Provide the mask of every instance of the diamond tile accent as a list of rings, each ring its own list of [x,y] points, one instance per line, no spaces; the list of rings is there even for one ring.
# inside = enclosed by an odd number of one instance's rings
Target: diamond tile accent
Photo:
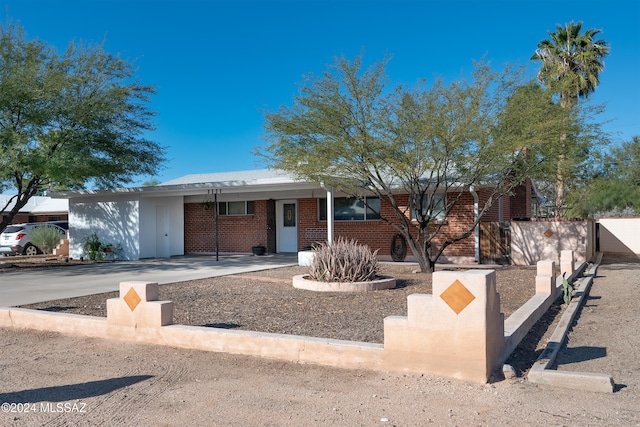
[[[476,297],[458,280],[457,280],[447,288],[440,296],[455,313],[458,314],[468,306]]]
[[[135,288],[130,288],[130,289],[123,298],[125,302],[129,307],[132,312],[134,310],[141,301],[141,299],[134,289]]]
[[[552,230],[550,229],[549,229],[545,231],[544,235],[548,238],[550,238],[554,234]]]

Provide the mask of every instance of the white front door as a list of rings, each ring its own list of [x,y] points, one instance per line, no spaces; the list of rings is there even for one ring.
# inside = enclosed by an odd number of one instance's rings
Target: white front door
[[[281,200],[276,202],[276,217],[277,221],[276,226],[276,249],[278,253],[293,253],[298,252],[298,238],[297,215],[297,204],[296,200]]]
[[[167,210],[165,206],[156,206],[156,257],[161,258],[166,258],[170,257],[169,225]]]

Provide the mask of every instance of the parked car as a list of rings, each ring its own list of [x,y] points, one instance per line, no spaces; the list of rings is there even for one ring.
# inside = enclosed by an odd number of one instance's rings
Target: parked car
[[[30,231],[37,227],[44,226],[51,226],[56,228],[60,231],[61,239],[65,238],[68,228],[68,221],[55,221],[51,222],[43,222],[33,223],[15,224],[7,226],[4,231],[0,234],[0,254],[5,255],[35,255],[43,252],[31,242],[29,236]]]

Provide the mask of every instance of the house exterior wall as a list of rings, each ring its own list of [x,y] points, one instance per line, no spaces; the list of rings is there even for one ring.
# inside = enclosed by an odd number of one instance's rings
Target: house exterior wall
[[[17,213],[12,220],[12,224],[17,224],[33,222],[63,221],[68,219],[68,213],[52,214],[39,214],[35,215],[28,213]]]
[[[381,257],[388,258],[391,254],[391,244],[393,237],[399,232],[384,220],[374,220],[370,221],[335,221],[334,226],[334,236],[357,240],[359,243],[368,245],[373,251],[378,250]],[[299,219],[298,237],[300,249],[311,246],[315,243],[326,241],[327,233],[327,222],[318,220],[318,199],[302,199],[298,201]],[[434,240],[434,244],[441,245],[447,239],[459,234],[470,227],[473,221],[473,196],[469,193],[465,193],[447,220],[440,236]],[[469,237],[448,247],[444,253],[445,257],[475,257],[474,236]],[[391,222],[398,224],[395,214],[391,205],[383,199],[381,203],[381,216]],[[396,195],[396,200],[401,208],[408,205],[408,195]]]
[[[122,258],[128,260],[135,260],[140,258],[140,204],[137,197],[101,197],[100,199],[90,200],[85,199],[81,202],[70,199],[69,204],[69,238],[70,242],[69,257],[78,258],[85,255],[83,251],[83,243],[88,236],[95,233],[103,244],[121,245],[123,250]]]
[[[219,216],[218,227],[219,252],[251,252],[252,246],[260,245],[267,246],[267,200],[255,200],[254,205],[255,211],[253,215],[241,215]],[[214,209],[206,209],[201,203],[184,203],[184,253],[214,253],[216,249]]]
[[[509,196],[503,196],[496,200],[486,212],[481,219],[482,222],[488,222],[509,221],[513,218],[531,218],[532,214],[531,202],[532,190],[531,181],[529,179],[523,184],[513,189],[513,195]],[[490,190],[479,190],[478,192],[480,209],[486,203],[490,195]]]
[[[257,245],[267,246],[267,200],[255,200],[255,215],[229,216],[220,216],[218,226],[219,252],[251,252],[251,247]],[[184,203],[184,253],[208,253],[215,252],[215,222],[213,209],[205,209],[201,203]],[[356,240],[360,243],[368,245],[372,250],[379,250],[379,255],[386,258],[390,257],[392,239],[397,232],[390,224],[383,220],[371,221],[335,221],[334,226],[334,235]],[[298,198],[298,249],[301,250],[318,242],[324,242],[327,238],[327,222],[319,220],[318,198]],[[473,198],[471,194],[463,194],[462,199],[447,222],[442,235],[435,243],[442,244],[443,240],[459,233],[473,221]],[[474,257],[475,251],[473,235],[447,248],[443,256],[456,257]],[[381,205],[381,216],[397,224],[391,205],[383,201]],[[408,196],[399,195],[397,199],[401,205],[408,205]]]
[[[218,243],[220,252],[234,252],[249,253],[252,247],[257,245],[268,246],[267,212],[268,200],[254,200],[255,211],[253,215],[220,216],[218,223]],[[381,216],[385,219],[363,221],[334,221],[334,238],[343,237],[356,240],[360,243],[368,245],[373,250],[377,250],[382,259],[390,258],[392,238],[398,233],[388,221],[398,224],[392,206],[383,199],[381,205]],[[211,253],[216,251],[216,242],[214,210],[208,209],[201,203],[188,203],[184,205],[184,253]],[[327,240],[327,222],[319,220],[319,209],[318,198],[298,198],[298,251]],[[474,198],[472,193],[466,192],[461,194],[459,201],[445,222],[440,234],[433,242],[435,247],[442,245],[445,240],[453,238],[469,230],[474,220]],[[482,220],[497,221],[499,217],[504,221],[532,214],[528,200],[531,194],[530,183],[517,188],[513,197],[503,197],[501,202],[495,202]],[[475,232],[472,232],[468,237],[447,247],[443,255],[444,260],[471,262],[475,260]],[[408,195],[395,195],[396,199],[401,208],[408,205]],[[489,191],[479,191],[478,196],[481,207],[488,199]],[[413,256],[409,252],[408,260]]]

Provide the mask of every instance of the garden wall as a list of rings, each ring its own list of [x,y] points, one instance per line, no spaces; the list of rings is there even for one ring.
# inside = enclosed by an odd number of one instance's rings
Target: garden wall
[[[593,219],[566,220],[560,219],[543,219],[539,218],[526,221],[511,221],[511,259],[513,265],[533,265],[542,260],[553,260],[559,263],[561,251],[566,250],[574,250],[576,261],[589,261],[595,255],[595,223]]]
[[[500,309],[500,298],[496,290],[495,270],[441,271],[433,273],[433,294],[411,294],[407,301],[407,316],[389,316],[384,319],[384,344],[378,344],[309,337],[180,325],[173,325],[173,301],[159,301],[158,284],[138,281],[120,283],[120,297],[107,300],[107,318],[15,308],[0,308],[0,327],[25,328],[186,348],[265,357],[299,363],[309,363],[348,368],[358,368],[435,375],[482,383],[489,381],[529,329],[547,309],[558,294],[554,261],[546,261],[539,265],[535,286],[537,295],[505,321]],[[575,278],[572,251],[563,251],[560,271],[568,271],[571,283]]]

